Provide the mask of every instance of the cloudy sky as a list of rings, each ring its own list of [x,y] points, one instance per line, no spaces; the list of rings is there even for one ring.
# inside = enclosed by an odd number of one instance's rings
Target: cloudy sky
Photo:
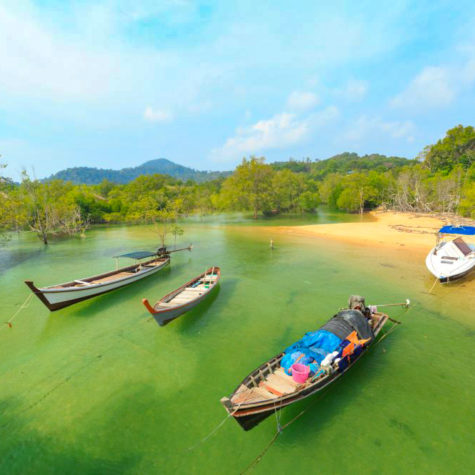
[[[438,140],[447,129],[459,123],[475,125],[475,1],[364,1],[242,1],[134,0],[78,1],[52,0],[0,0],[0,152],[11,176],[17,179],[22,168],[33,169],[39,178],[71,166],[126,167],[161,157],[199,169],[232,169],[244,155],[265,155],[269,161],[293,158],[323,158],[345,151],[398,155],[413,157],[426,145]]]

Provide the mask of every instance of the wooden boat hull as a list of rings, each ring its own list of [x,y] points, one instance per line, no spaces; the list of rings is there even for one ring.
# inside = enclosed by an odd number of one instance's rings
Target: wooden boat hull
[[[376,340],[377,336],[389,318],[387,315],[383,315],[374,331],[375,336],[372,343],[364,347],[361,353],[354,357],[345,369],[340,372],[336,372],[329,376],[308,386],[298,392],[287,395],[277,399],[253,403],[236,405],[231,402],[231,398],[222,398],[221,402],[227,411],[239,424],[246,431],[250,430],[277,411],[319,392],[332,383],[348,371],[368,350]],[[240,385],[234,390],[233,394],[237,393],[244,383],[252,379],[265,370],[270,365],[280,360],[285,353],[280,353],[262,365],[246,377]]]
[[[156,313],[152,315],[156,321],[160,326],[164,326],[185,313],[191,310],[209,297],[218,286],[214,286],[209,292],[190,304],[165,312]]]
[[[66,287],[72,282],[44,288],[37,288],[32,281],[25,281],[26,284],[50,311],[55,311],[85,300],[95,297],[131,284],[156,273],[161,269],[169,264],[171,258],[168,257],[164,258],[156,258],[143,263],[121,268],[115,271],[91,277],[85,278],[75,282],[91,283],[87,285],[83,285],[75,287]],[[102,280],[102,282],[95,283],[93,282]],[[117,275],[116,279],[113,278]]]
[[[147,299],[143,299],[143,303],[147,309],[152,315],[157,323],[161,326],[165,326],[172,321],[195,307],[208,298],[218,286],[220,277],[221,275],[219,267],[208,268],[206,272],[188,282],[169,294],[165,296],[152,307],[149,303]],[[190,301],[181,305],[165,308],[160,307],[160,303],[165,302],[172,297],[176,295],[179,295],[180,291],[191,285],[207,274],[211,274],[212,272],[216,272],[217,278],[207,291]]]

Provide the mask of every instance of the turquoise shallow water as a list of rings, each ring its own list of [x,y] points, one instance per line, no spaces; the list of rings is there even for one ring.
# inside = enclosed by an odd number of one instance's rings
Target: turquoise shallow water
[[[471,366],[475,337],[473,310],[442,288],[435,296],[426,294],[432,283],[422,264],[341,244],[295,237],[274,236],[269,228],[218,220],[189,222],[182,242],[194,242],[194,251],[173,255],[171,266],[146,281],[51,314],[36,298],[16,319],[13,328],[0,326],[0,473],[237,473],[245,469],[276,433],[276,419],[270,418],[247,434],[231,419],[203,443],[199,443],[227,416],[218,399],[227,394],[255,367],[310,330],[322,325],[354,293],[363,293],[371,304],[412,298],[413,306],[408,312],[397,308],[389,313],[405,323],[371,351],[353,369],[319,397],[310,398],[281,412],[282,425],[308,407],[308,411],[282,433],[255,469],[256,473],[320,472],[393,473],[472,473],[474,468],[475,376]],[[30,236],[12,242],[0,252],[2,321],[7,320],[29,294],[22,281],[28,278],[43,286],[104,271],[114,266],[110,256],[126,250],[155,248],[156,238],[152,227],[118,227],[91,231],[86,238],[55,242],[46,250]],[[155,300],[211,265],[220,265],[223,273],[222,282],[213,300],[160,329],[141,304],[142,296]],[[269,238],[276,240],[276,250],[269,250]]]

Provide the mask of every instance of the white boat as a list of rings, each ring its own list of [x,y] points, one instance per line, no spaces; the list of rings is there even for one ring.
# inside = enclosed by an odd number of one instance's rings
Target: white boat
[[[464,277],[475,268],[475,244],[467,242],[460,236],[475,236],[475,227],[469,226],[462,226],[458,227],[450,226],[444,226],[437,232],[437,241],[436,245],[429,253],[426,258],[426,265],[428,269],[441,283],[446,283]],[[458,235],[455,239],[452,235]]]
[[[160,326],[164,326],[181,315],[193,308],[209,296],[218,283],[221,275],[219,267],[213,267],[166,295],[161,299],[152,307],[147,299],[143,298],[142,302]]]
[[[134,252],[114,257],[117,259],[122,257],[133,259],[137,261],[134,265],[124,267],[102,274],[74,280],[69,282],[58,284],[40,288],[37,288],[32,281],[25,281],[25,283],[50,311],[54,311],[114,290],[133,283],[144,278],[154,274],[164,267],[168,265],[170,261],[170,253],[186,249],[191,251],[191,245],[186,248],[169,251],[165,248],[160,248],[157,252],[141,251]],[[146,261],[141,261],[148,258],[152,258]]]

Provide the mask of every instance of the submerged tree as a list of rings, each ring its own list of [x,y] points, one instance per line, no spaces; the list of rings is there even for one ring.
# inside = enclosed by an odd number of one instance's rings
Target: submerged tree
[[[175,213],[167,208],[160,210],[155,214],[155,228],[159,237],[160,243],[162,248],[166,248],[166,238],[172,230],[172,224],[176,217]]]
[[[174,237],[174,248],[176,249],[177,238],[178,236],[182,236],[184,233],[184,229],[177,224],[177,222],[175,222],[171,225],[171,229],[170,231],[171,233]]]
[[[88,226],[88,222],[82,216],[78,205],[72,200],[69,193],[73,185],[59,180],[43,183],[35,179],[31,179],[24,170],[19,191],[25,212],[25,222],[28,228],[36,233],[46,246],[51,236],[64,234],[71,235],[84,233]]]
[[[0,241],[5,241],[7,238],[7,232],[11,219],[11,198],[7,192],[7,187],[8,179],[1,175],[0,176]],[[0,163],[0,170],[6,168],[6,164]]]

